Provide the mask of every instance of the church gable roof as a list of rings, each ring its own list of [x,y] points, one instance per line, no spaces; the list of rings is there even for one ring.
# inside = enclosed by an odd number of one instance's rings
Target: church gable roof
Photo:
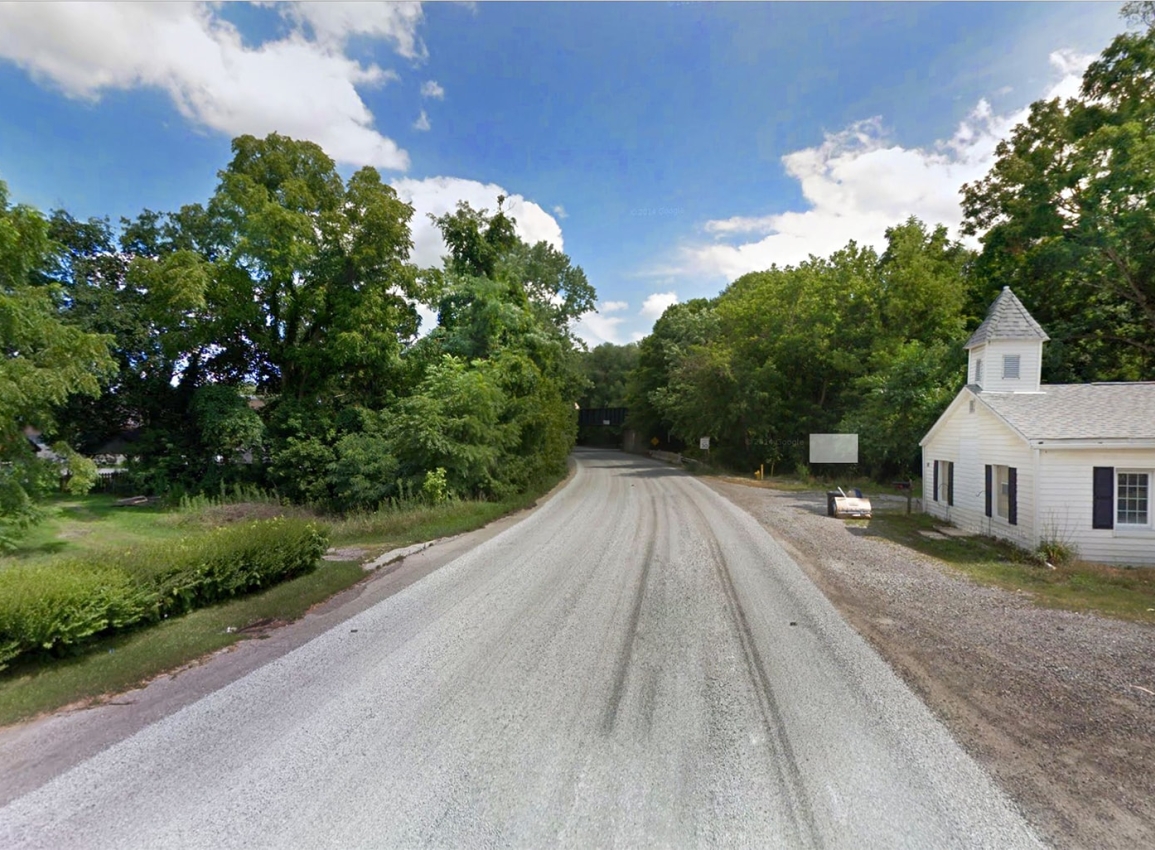
[[[992,304],[983,322],[972,335],[964,347],[967,350],[993,340],[1032,340],[1047,341],[1049,337],[1029,313],[1009,287],[1005,287]]]
[[[1155,382],[1133,382],[1129,383],[1100,383],[1077,385],[1043,385],[1039,393],[980,392],[976,397],[1028,440],[1130,440],[1155,439]]]

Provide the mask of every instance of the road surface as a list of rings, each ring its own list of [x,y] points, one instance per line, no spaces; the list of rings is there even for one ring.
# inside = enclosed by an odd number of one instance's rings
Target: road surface
[[[6,848],[321,847],[1028,847],[1038,842],[1009,802],[880,658],[848,627],[781,548],[750,516],[681,471],[619,453],[578,451],[578,470],[569,485],[528,518],[414,584],[308,643],[135,734],[0,809],[0,845]]]

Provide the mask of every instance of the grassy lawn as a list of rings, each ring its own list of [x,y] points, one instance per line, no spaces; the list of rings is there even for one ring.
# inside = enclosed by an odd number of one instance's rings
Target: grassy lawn
[[[30,560],[65,554],[75,554],[111,547],[123,547],[142,542],[153,542],[178,538],[190,532],[179,521],[179,516],[158,506],[136,507],[115,507],[117,496],[101,494],[79,497],[57,496],[47,504],[47,519],[32,528],[22,540],[18,549],[0,559],[0,566],[9,559]]]
[[[57,497],[47,504],[48,519],[29,530],[17,549],[0,557],[0,569],[7,563],[49,560],[55,556],[84,554],[103,550],[129,547],[138,543],[161,542],[194,535],[203,530],[237,522],[287,515],[315,519],[328,527],[334,545],[357,545],[381,551],[473,530],[507,514],[531,506],[553,486],[552,482],[499,502],[457,501],[435,506],[408,504],[340,518],[321,516],[309,509],[266,502],[214,503],[183,510],[155,506],[139,507],[115,507],[116,496],[99,494],[80,497]]]
[[[0,727],[71,704],[129,690],[160,674],[252,636],[244,630],[260,623],[294,621],[314,605],[367,577],[359,561],[323,562],[314,572],[251,595],[192,612],[143,629],[107,636],[66,657],[18,659],[0,674]],[[91,496],[54,501],[50,519],[28,536],[20,550],[0,560],[0,570],[4,563],[182,537],[222,524],[289,513],[302,516],[302,509],[263,503],[214,504],[191,511],[113,507],[114,497]],[[367,557],[398,547],[474,530],[505,515],[531,506],[558,482],[552,480],[524,494],[497,502],[458,501],[437,506],[409,505],[328,521],[332,544],[364,548]]]
[[[867,528],[867,535],[882,537],[944,561],[981,583],[1029,593],[1037,604],[1077,611],[1092,611],[1119,618],[1155,624],[1155,569],[1138,567],[1126,568],[1080,562],[1052,569],[1035,563],[1025,552],[1007,543],[984,537],[949,538],[942,540],[924,537],[920,532],[943,525],[926,514],[876,513],[871,520],[856,523]]]

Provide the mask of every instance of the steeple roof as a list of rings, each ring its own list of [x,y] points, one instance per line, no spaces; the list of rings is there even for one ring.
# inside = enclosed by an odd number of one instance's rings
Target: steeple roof
[[[964,347],[968,350],[976,346],[995,340],[1035,340],[1046,341],[1050,339],[1007,285],[991,305],[985,319],[972,335]]]

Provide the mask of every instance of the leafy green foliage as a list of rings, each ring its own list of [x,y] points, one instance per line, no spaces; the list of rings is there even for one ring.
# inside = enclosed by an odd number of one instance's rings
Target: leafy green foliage
[[[232,458],[243,452],[259,450],[263,442],[264,426],[259,416],[233,386],[209,384],[198,388],[194,394],[191,407],[200,435],[200,443],[208,453],[221,458]]]
[[[630,423],[640,431],[650,435],[663,434],[672,429],[673,424],[667,417],[667,405],[664,392],[672,372],[692,348],[706,344],[716,336],[717,321],[712,302],[701,298],[669,307],[654,325],[653,332],[639,343],[637,368],[627,381],[626,401],[630,411]]]
[[[851,430],[860,433],[860,461],[876,473],[917,468],[918,441],[957,390],[963,376],[959,354],[967,321],[969,252],[949,240],[944,227],[929,230],[913,218],[887,231],[887,250],[881,255],[852,243],[828,258],[812,258],[798,265],[741,276],[713,301],[694,301],[670,307],[639,346],[638,365],[629,385],[630,421],[649,436],[669,431],[691,445],[701,436],[711,436],[713,458],[740,468],[781,462],[797,468],[807,457],[809,434]]]
[[[347,434],[341,437],[334,446],[334,459],[329,465],[327,478],[331,486],[335,502],[342,510],[372,509],[397,494],[399,463],[394,454],[393,444],[380,434],[362,432]]]
[[[262,140],[245,135],[233,140],[233,157],[208,208],[223,235],[217,267],[222,286],[218,311],[222,333],[216,334],[227,359],[243,363],[262,391],[298,400],[313,399],[331,391],[346,403],[377,400],[381,387],[397,369],[402,340],[416,332],[416,313],[406,297],[413,293],[415,274],[408,262],[412,208],[399,199],[374,168],[362,168],[343,183],[332,160],[316,145],[272,134]]]
[[[494,492],[497,487],[502,449],[510,444],[510,429],[500,422],[504,398],[490,362],[479,360],[471,364],[446,354],[441,362],[430,368],[425,379],[414,394],[400,402],[389,422],[388,434],[400,462],[400,474],[420,485],[428,469],[445,468],[450,491],[459,496],[469,496]]]
[[[47,223],[36,211],[24,206],[9,207],[5,183],[0,182],[0,345],[4,356],[0,363],[0,548],[7,548],[22,531],[40,516],[35,504],[60,478],[60,471],[36,457],[24,433],[25,427],[47,432],[55,427],[53,409],[76,394],[97,395],[100,378],[112,370],[107,338],[64,324],[55,312],[54,289],[39,276],[54,252]],[[64,444],[58,446],[73,459],[72,489],[79,490],[92,481],[91,468],[78,460]]]
[[[501,498],[561,469],[576,433],[572,407],[583,385],[571,324],[593,306],[596,295],[581,268],[547,242],[530,245],[517,238],[515,221],[503,211],[475,210],[465,203],[436,220],[450,251],[441,268],[418,270],[409,261],[411,208],[369,167],[344,180],[318,145],[273,134],[263,139],[241,136],[208,204],[191,204],[174,213],[145,212],[115,230],[105,218],[81,222],[58,210],[38,233],[61,247],[54,256],[16,257],[13,263],[56,295],[42,299],[42,308],[67,334],[111,343],[117,367],[101,392],[96,369],[77,369],[80,385],[45,397],[56,409],[60,433],[90,453],[112,440],[128,458],[129,481],[137,492],[185,495],[243,486],[270,487],[292,500],[332,511],[364,511],[420,491],[429,473],[442,469],[448,497]],[[416,340],[418,299],[439,311],[440,323],[426,338]],[[9,515],[35,519],[35,497],[2,499]],[[79,488],[84,476],[73,474],[68,483]]]
[[[422,498],[430,505],[439,505],[450,499],[446,470],[440,467],[427,472],[422,487]]]
[[[580,268],[571,267],[568,258],[544,243],[529,247],[514,236],[512,220],[499,209],[493,216],[462,203],[455,212],[436,219],[451,250],[444,269],[425,276],[424,298],[439,311],[439,326],[405,355],[419,377],[407,396],[396,401],[386,432],[396,448],[402,477],[420,488],[426,471],[444,467],[450,494],[456,497],[507,497],[560,470],[577,436],[573,404],[584,383],[569,323],[593,304],[594,293]]]
[[[627,407],[627,384],[631,372],[637,367],[639,352],[638,344],[617,345],[606,342],[582,354],[580,358],[582,373],[588,384],[579,401],[582,408],[589,409]]]
[[[171,544],[150,546],[87,557],[25,565],[17,564],[0,569],[0,669],[22,653],[58,651],[78,646],[100,634],[122,630],[265,587],[312,570],[328,545],[327,534],[317,525],[301,521],[276,519],[262,522],[231,526]]]
[[[136,586],[125,571],[107,565],[73,562],[47,565],[15,565],[0,571],[0,669],[22,653],[79,644],[97,634],[143,620],[154,610],[152,597],[145,588]]]
[[[966,364],[965,354],[957,340],[929,344],[912,339],[890,353],[890,359],[857,381],[863,395],[858,406],[844,416],[839,431],[859,434],[859,452],[867,467],[877,475],[887,471],[913,473],[919,469],[921,457],[919,442],[960,390],[965,380]]]
[[[1044,367],[1045,381],[1140,380],[1155,377],[1155,99],[1155,29],[1119,35],[1085,72],[1079,98],[1035,102],[1028,117],[996,150],[998,159],[988,176],[963,188],[967,232],[984,234],[978,271],[987,285],[980,295],[987,300],[1001,285],[1010,285],[1052,337]]]

